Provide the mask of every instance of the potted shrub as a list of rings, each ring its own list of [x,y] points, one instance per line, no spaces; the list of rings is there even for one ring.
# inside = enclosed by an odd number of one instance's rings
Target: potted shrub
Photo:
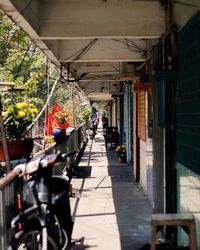
[[[63,112],[59,111],[58,111],[54,113],[53,132],[54,139],[57,144],[61,144],[65,141],[66,137],[66,128],[70,126],[69,125],[67,121],[67,114]]]
[[[37,113],[38,111],[36,107],[31,103],[21,102],[16,103],[10,104],[3,109],[2,114],[7,141],[8,148],[8,152],[10,157],[10,159],[16,159],[24,157],[28,157],[32,151],[33,147],[33,139],[28,136],[27,134],[27,130],[28,126],[32,123],[34,117]],[[0,160],[5,160],[2,143],[2,141],[0,141]]]
[[[127,153],[126,145],[124,144],[122,145],[117,146],[115,151],[117,152],[119,161],[122,163],[125,163],[126,161],[126,151]]]
[[[63,128],[64,125],[64,129],[66,127],[65,124],[67,122],[66,118],[67,120],[67,114],[65,113],[63,113],[59,111],[58,111],[54,113],[54,120],[56,121],[55,123],[55,127],[62,128]]]

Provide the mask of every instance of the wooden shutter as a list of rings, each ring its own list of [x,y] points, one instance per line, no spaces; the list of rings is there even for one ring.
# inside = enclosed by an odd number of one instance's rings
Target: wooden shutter
[[[146,98],[145,100],[146,93],[144,92],[139,92],[137,95],[137,107],[138,121],[137,128],[138,136],[141,140],[146,141],[146,115],[145,102]]]

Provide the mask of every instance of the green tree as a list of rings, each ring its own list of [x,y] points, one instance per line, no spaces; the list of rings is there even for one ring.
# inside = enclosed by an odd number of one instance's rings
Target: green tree
[[[60,69],[56,66],[49,62],[47,58],[33,42],[32,43],[24,31],[17,26],[0,10],[0,51],[1,55],[0,62],[0,81],[7,81],[15,82],[16,86],[25,87],[26,91],[22,92],[6,93],[6,98],[3,98],[5,102],[14,101],[21,101],[26,94],[26,98],[35,103],[38,109],[41,110],[57,77],[60,75]],[[84,107],[81,103],[86,102],[86,97],[75,87],[70,85],[63,77],[57,84],[54,92],[49,104],[49,108],[52,108],[54,101],[58,102],[66,112],[70,113],[70,126],[78,126],[84,122],[84,115],[81,114],[85,112]],[[45,118],[45,114],[43,114],[39,122],[40,126],[43,126]]]

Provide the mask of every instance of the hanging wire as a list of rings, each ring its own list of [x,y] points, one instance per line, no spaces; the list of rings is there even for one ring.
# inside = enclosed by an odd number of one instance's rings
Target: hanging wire
[[[141,46],[139,46],[133,41],[126,38],[125,37],[125,42],[126,40],[127,44],[131,44],[132,46],[136,48],[141,55],[142,57],[146,57],[147,50],[142,48],[139,47]]]
[[[119,43],[123,43],[122,44],[126,45],[127,48],[132,51],[135,52],[139,53],[142,57],[145,57],[146,53],[146,50],[142,48],[140,48],[137,44],[132,41],[128,39],[122,39],[124,40],[117,39],[113,39],[111,40],[115,41]]]
[[[95,44],[98,39],[97,38],[93,40],[84,47],[76,52],[72,55],[67,58],[63,59],[63,61],[66,61],[75,56],[76,56],[75,58],[70,61],[71,62],[73,62],[77,60],[82,56],[86,54],[91,47]]]

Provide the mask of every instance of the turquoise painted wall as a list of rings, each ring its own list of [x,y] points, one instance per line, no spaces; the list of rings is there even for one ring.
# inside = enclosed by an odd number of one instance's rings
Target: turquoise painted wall
[[[182,165],[178,163],[177,162],[176,168],[177,166],[177,179],[178,183],[177,202],[177,208],[178,212],[184,213],[186,212],[191,213],[195,216],[196,224],[196,233],[198,246],[198,250],[200,250],[200,176]],[[181,230],[179,228],[178,240],[179,238],[179,244],[182,245],[185,243],[188,244],[188,238],[186,234]]]
[[[131,163],[132,161],[132,157],[133,151],[132,147],[133,141],[133,132],[132,134],[133,126],[133,110],[132,91],[132,86],[131,82],[126,82],[125,85],[124,105],[124,126],[126,139],[127,153],[127,159],[128,163]]]
[[[179,77],[177,85],[176,98],[176,157],[177,179],[177,208],[178,212],[186,212],[194,214],[196,221],[196,226],[198,245],[198,250],[200,250],[200,69],[200,11],[178,32],[178,73]],[[182,244],[187,240],[186,234],[179,230],[179,243]]]

